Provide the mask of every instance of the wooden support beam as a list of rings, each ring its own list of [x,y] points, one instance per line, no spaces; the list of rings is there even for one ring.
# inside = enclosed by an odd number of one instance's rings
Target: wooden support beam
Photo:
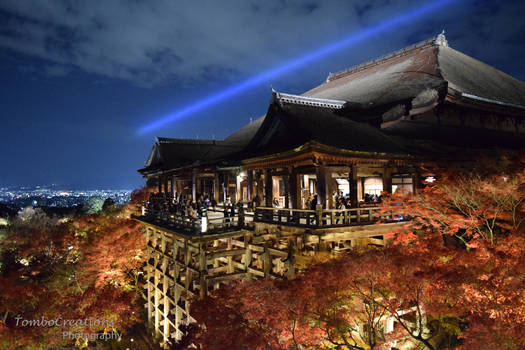
[[[229,174],[226,172],[224,172],[223,175],[224,180],[223,183],[223,202],[224,208],[226,205],[226,201],[229,195]]]
[[[290,173],[289,173],[287,168],[286,168],[282,176],[284,188],[285,196],[285,200],[284,207],[287,208],[291,208],[291,196],[290,191],[291,193],[290,178]]]
[[[196,192],[197,196],[202,195],[203,191],[203,178],[198,176],[196,178]],[[194,199],[197,200],[198,198]]]
[[[168,318],[170,313],[169,310],[169,299],[167,298],[169,285],[168,276],[168,259],[166,255],[163,255],[163,262],[162,270],[163,279],[162,292],[164,297],[163,300],[163,316],[164,320],[163,327],[163,340],[166,344],[169,339],[169,333],[170,335]]]
[[[385,167],[383,170],[382,181],[383,179],[383,191],[387,192],[388,193],[392,193],[392,169],[389,167]]]
[[[199,267],[200,271],[199,275],[200,283],[200,298],[204,298],[207,294],[208,293],[207,272],[207,268],[206,253],[204,244],[200,244],[199,259]]]
[[[192,200],[195,201],[197,200],[197,183],[196,185],[197,179],[197,169],[195,168],[193,169],[192,170],[191,182],[192,196]]]
[[[273,183],[272,174],[270,169],[264,169],[264,179],[265,187],[264,185],[265,193],[265,206],[270,207],[272,207],[273,197],[272,199],[273,193]]]
[[[264,276],[266,278],[270,276],[271,268],[271,263],[270,254],[267,245],[266,241],[263,246],[264,247],[264,251],[262,255],[263,266]]]
[[[358,180],[357,173],[358,169],[356,164],[352,164],[349,168],[349,175],[348,179],[349,183],[349,187],[351,206],[353,208],[357,208],[358,206]]]
[[[147,321],[150,326],[152,322],[153,306],[151,299],[153,297],[153,293],[151,280],[152,276],[152,271],[151,266],[147,263],[146,268],[147,302]],[[146,244],[148,245],[153,234],[153,230],[150,228],[146,228]],[[147,262],[152,258],[149,248],[147,251]]]
[[[327,191],[328,193],[327,184],[327,174],[326,167],[323,163],[316,166],[316,176],[317,182],[316,180],[317,194],[317,204],[323,205],[323,208],[327,208]]]
[[[222,257],[228,257],[245,254],[246,250],[247,249],[225,249],[227,250],[218,251],[207,255],[207,260],[211,262],[214,258],[215,259]]]
[[[248,201],[252,201],[254,191],[253,184],[254,186],[253,175],[253,170],[249,169],[248,171],[247,169],[247,199]]]
[[[219,174],[217,173],[214,174],[213,185],[213,197],[217,203],[218,202],[220,201],[220,194],[219,196],[220,189],[219,178]]]
[[[302,209],[302,204],[301,199],[302,195],[301,186],[301,175],[297,173],[296,168],[288,168],[289,175],[290,197],[291,208],[296,209]]]

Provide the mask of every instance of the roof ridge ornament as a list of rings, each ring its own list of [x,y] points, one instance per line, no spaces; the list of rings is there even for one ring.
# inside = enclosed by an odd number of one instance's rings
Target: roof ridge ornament
[[[441,33],[437,35],[434,41],[435,44],[438,45],[448,47],[448,42],[445,36],[445,30],[443,29]]]
[[[346,103],[346,101],[341,100],[327,99],[317,98],[305,96],[289,94],[279,92],[272,89],[273,95],[273,99],[281,105],[286,103],[287,104],[295,104],[326,108],[335,109],[342,109]]]

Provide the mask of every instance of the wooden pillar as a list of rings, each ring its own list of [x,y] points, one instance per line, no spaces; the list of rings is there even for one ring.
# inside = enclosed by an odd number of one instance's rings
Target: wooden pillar
[[[333,171],[331,168],[327,168],[326,171],[326,185],[327,189],[326,198],[327,196],[326,203],[327,203],[326,208],[329,209],[334,209],[335,205],[334,196],[333,197],[334,192],[337,192],[338,188],[337,182],[333,177],[332,175]]]
[[[256,173],[256,178],[257,182],[256,187],[257,196],[258,196],[261,203],[262,204],[263,204],[264,192],[263,180],[262,179],[261,173],[262,172],[258,171]]]
[[[154,292],[154,329],[157,336],[160,332],[159,328],[160,326],[160,312],[159,308],[160,295],[159,287],[160,279],[160,272],[158,268],[157,267],[158,263],[158,259],[156,258],[155,257],[154,270]],[[155,231],[155,235],[159,234]]]
[[[164,176],[164,192],[167,196],[169,194],[168,187],[168,176]]]
[[[247,200],[250,201],[252,200],[253,192],[253,170],[247,170]]]
[[[185,298],[184,304],[185,308],[186,324],[189,324],[190,320],[190,306],[188,300],[190,296],[190,288],[192,281],[192,272],[190,268],[192,260],[189,244],[186,238],[184,243],[185,247],[185,259],[184,263],[185,267],[185,275],[184,286],[185,290],[184,294]]]
[[[349,177],[348,179],[349,183],[350,199],[352,208],[356,208],[358,205],[358,182],[357,171],[357,167],[355,164],[351,164],[349,168]]]
[[[235,199],[234,203],[235,203],[239,202],[242,198],[240,182],[240,173],[238,170],[235,174]]]
[[[226,201],[228,197],[229,193],[229,174],[226,172],[224,172],[223,192],[223,202],[224,206],[226,205]]]
[[[249,244],[250,242],[250,238],[246,233],[244,236],[244,242],[245,254],[244,261],[245,265],[246,277],[248,279],[252,279],[252,275],[249,270],[252,262],[253,254]]]
[[[177,195],[179,192],[179,187],[177,185],[177,179],[174,174],[171,178],[172,195],[174,198],[176,193]]]
[[[220,190],[219,179],[219,175],[217,171],[214,176],[213,185],[213,197],[217,203],[218,202],[220,201],[220,196],[219,194]]]
[[[175,337],[177,341],[181,339],[182,335],[179,326],[181,325],[182,317],[182,311],[180,307],[179,303],[181,299],[182,291],[181,285],[179,283],[180,279],[181,263],[179,259],[179,248],[177,239],[175,238],[173,242],[173,250],[172,256],[175,262],[174,267],[174,276],[173,274],[174,282],[173,294],[175,306]]]
[[[265,184],[265,206],[268,207],[272,207],[273,197],[272,199],[273,193],[273,183],[271,171],[270,169],[264,169],[264,174],[265,180],[264,178]]]
[[[169,267],[168,256],[166,250],[166,237],[164,233],[162,233],[162,263],[161,267],[163,279],[162,280],[162,286],[163,308],[163,342],[167,343],[170,336],[170,322],[169,324],[170,308],[169,301],[170,299],[168,294],[169,286],[168,273],[169,275]]]
[[[291,208],[297,209],[301,209],[301,181],[300,177],[301,175],[296,172],[294,168],[289,168],[290,180],[289,179],[290,191],[290,196]]]
[[[195,201],[197,200],[196,195],[197,191],[196,187],[196,183],[197,177],[196,179],[197,174],[197,170],[195,168],[193,169],[192,170],[191,182],[192,184],[192,200]]]
[[[203,179],[196,176],[196,192],[197,196],[203,193],[203,189],[202,184]],[[199,198],[195,198],[195,202],[197,199]]]
[[[384,191],[388,193],[392,193],[392,169],[388,167],[385,167],[383,171],[383,177],[382,175],[383,185],[383,191]]]
[[[158,183],[158,192],[159,194],[162,193],[162,181],[161,176],[159,176],[157,177]]]
[[[284,207],[287,208],[291,208],[291,204],[290,193],[291,192],[290,185],[290,174],[288,170],[289,169],[285,169],[283,175],[282,174],[284,188],[285,196],[285,200]]]
[[[199,267],[200,289],[200,299],[204,298],[207,294],[208,290],[207,281],[207,272],[206,253],[204,244],[201,243],[199,249]]]
[[[151,300],[153,296],[153,292],[151,279],[153,276],[152,271],[154,271],[150,263],[152,249],[149,246],[151,237],[154,233],[151,228],[146,228],[146,244],[147,254],[146,275],[147,297],[147,317],[148,325],[152,326],[153,305]]]
[[[325,208],[327,208],[327,188],[326,169],[325,165],[321,164],[319,164],[316,168],[316,179],[317,203],[321,205]]]

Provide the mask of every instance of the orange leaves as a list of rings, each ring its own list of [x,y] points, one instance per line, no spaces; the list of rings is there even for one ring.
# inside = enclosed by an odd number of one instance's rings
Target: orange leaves
[[[140,321],[139,315],[142,307],[135,291],[137,287],[137,273],[144,259],[142,251],[144,243],[140,225],[133,220],[117,218],[121,213],[114,213],[110,215],[95,215],[75,217],[65,224],[48,225],[42,230],[41,225],[30,226],[31,221],[24,222],[10,232],[10,239],[0,242],[2,250],[9,252],[2,257],[2,273],[0,277],[0,312],[9,311],[7,321],[9,331],[1,335],[0,348],[6,348],[5,344],[16,346],[27,345],[36,347],[40,345],[53,346],[72,345],[51,330],[42,327],[24,328],[11,326],[15,316],[20,316],[26,319],[37,319],[43,315],[50,318],[59,316],[63,319],[98,319],[113,320],[115,327],[122,331]],[[96,327],[92,329],[85,329],[90,333],[109,330]],[[69,331],[61,327],[60,331]]]

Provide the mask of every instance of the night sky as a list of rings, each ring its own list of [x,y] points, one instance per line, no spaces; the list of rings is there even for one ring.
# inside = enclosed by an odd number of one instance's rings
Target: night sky
[[[136,188],[144,182],[136,171],[143,166],[156,136],[191,138],[222,138],[266,112],[272,87],[279,91],[299,94],[323,82],[328,73],[340,70],[431,37],[445,29],[450,46],[525,81],[525,1],[487,1],[459,0],[429,15],[415,19],[354,46],[346,48],[315,62],[260,84],[252,89],[149,133],[138,134],[139,128],[190,103],[280,64],[399,14],[424,2],[404,0],[308,1],[171,1],[105,1],[1,0],[0,5],[0,186],[51,184],[73,189],[116,188]]]

